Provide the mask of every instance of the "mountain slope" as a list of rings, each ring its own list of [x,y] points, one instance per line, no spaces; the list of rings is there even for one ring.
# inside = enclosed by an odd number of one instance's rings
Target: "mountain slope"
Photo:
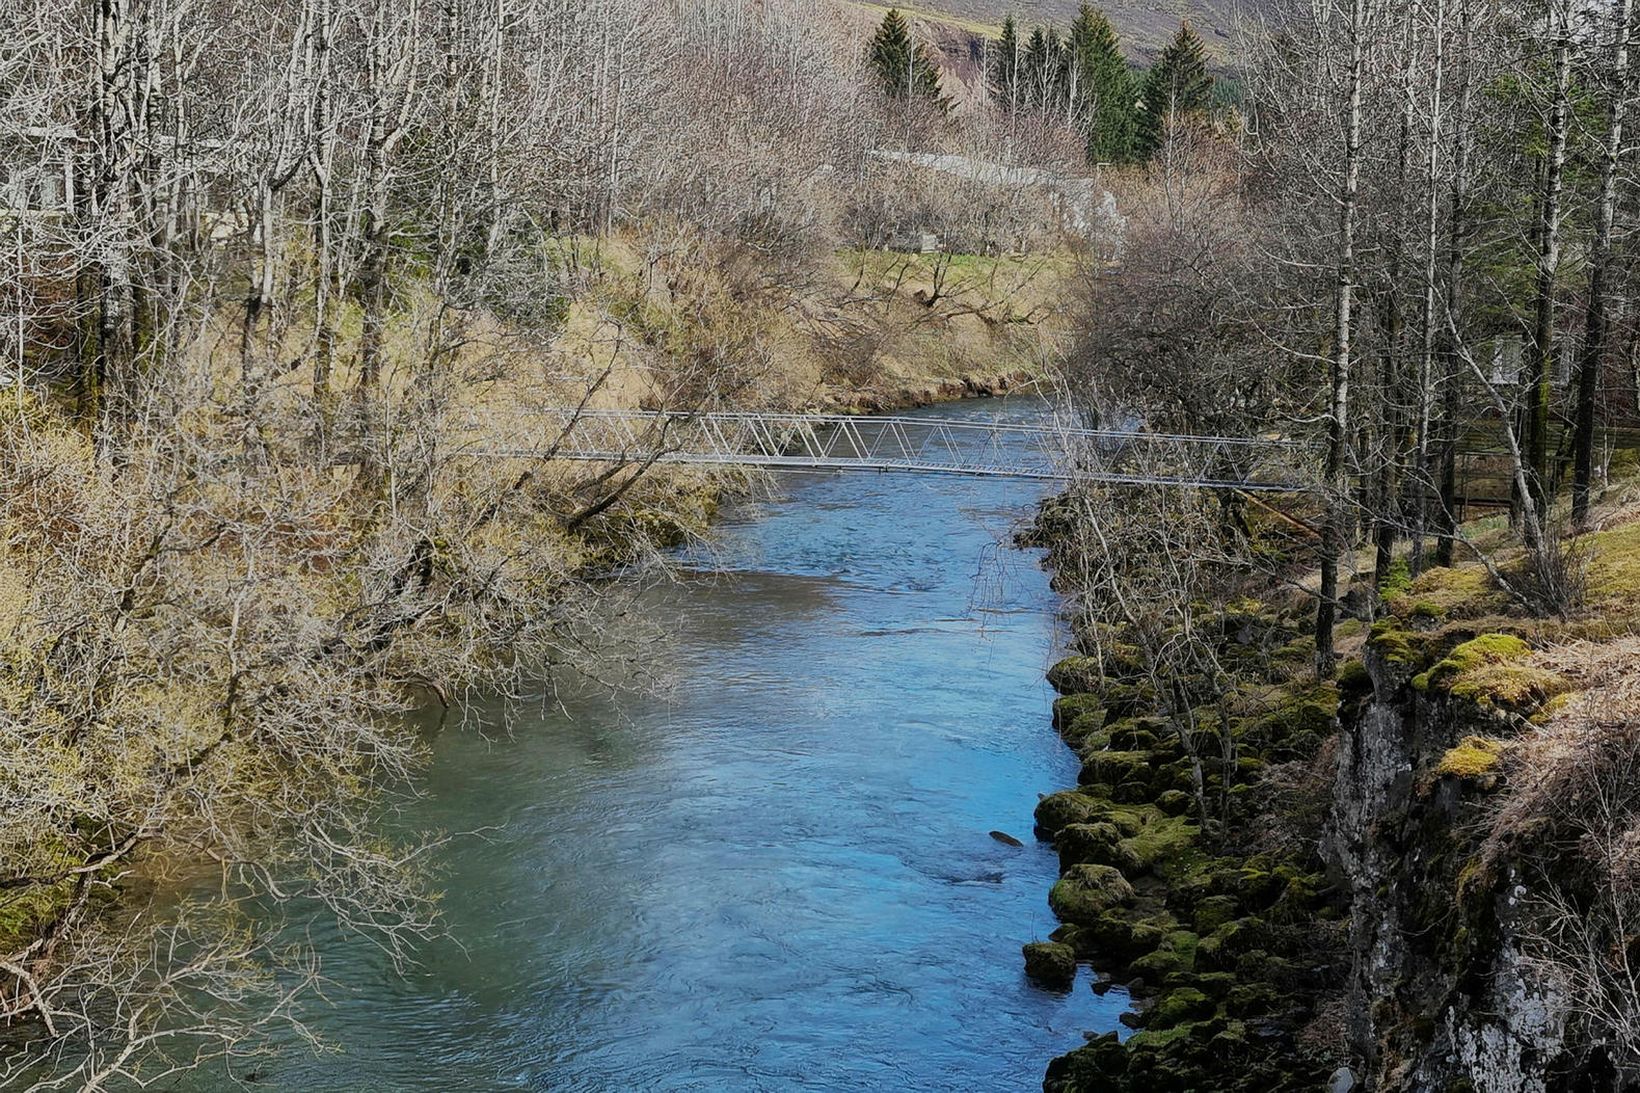
[[[1150,59],[1176,31],[1181,19],[1187,19],[1203,38],[1211,54],[1220,62],[1232,62],[1235,52],[1234,35],[1237,18],[1260,9],[1257,0],[1096,0],[1095,5],[1105,11],[1121,36],[1126,51],[1135,59]],[[1041,23],[1067,28],[1082,0],[919,0],[900,8],[911,17],[927,21],[946,21],[977,33],[992,33],[1010,13],[1026,28]],[[886,4],[871,1],[860,6],[886,9]]]

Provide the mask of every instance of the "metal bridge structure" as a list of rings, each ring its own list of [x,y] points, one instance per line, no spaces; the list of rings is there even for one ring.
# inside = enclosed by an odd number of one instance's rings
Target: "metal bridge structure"
[[[483,432],[513,439],[476,441],[470,454],[499,459],[560,459],[616,464],[692,464],[787,470],[871,470],[1051,481],[1075,480],[1127,486],[1168,486],[1268,492],[1293,492],[1308,488],[1299,481],[1302,452],[1293,442],[1272,439],[1158,434],[1144,431],[1092,430],[1061,425],[914,416],[865,416],[777,413],[696,413],[546,408],[511,412],[511,427]]]

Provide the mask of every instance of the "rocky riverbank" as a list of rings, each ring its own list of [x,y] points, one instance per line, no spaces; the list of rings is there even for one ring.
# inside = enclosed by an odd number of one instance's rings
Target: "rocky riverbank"
[[[1344,661],[1334,682],[1314,681],[1306,599],[1279,594],[1194,610],[1191,627],[1209,635],[1224,700],[1184,713],[1160,695],[1134,635],[1077,628],[1078,653],[1053,667],[1056,730],[1083,760],[1078,786],[1043,798],[1036,832],[1058,848],[1063,874],[1048,899],[1061,924],[1049,941],[1025,946],[1026,971],[1046,986],[1069,989],[1079,962],[1100,972],[1094,989],[1125,983],[1140,1005],[1123,1019],[1132,1035],[1104,1034],[1050,1064],[1044,1086],[1051,1093],[1115,1090],[1351,1090],[1549,1091],[1620,1088],[1630,1045],[1612,1015],[1627,1012],[1630,868],[1640,753],[1633,741],[1635,622],[1640,604],[1640,509],[1618,507],[1564,549],[1581,560],[1578,608],[1550,617],[1510,593],[1530,577],[1518,548],[1411,579],[1399,566],[1381,588],[1359,576],[1346,599],[1376,621],[1347,620],[1338,631]],[[1466,529],[1484,548],[1504,534],[1496,519]]]
[[[1099,657],[1078,623],[1079,649],[1049,672],[1055,689],[1054,728],[1083,761],[1077,786],[1044,797],[1036,812],[1036,834],[1057,847],[1063,875],[1047,898],[1061,924],[1048,941],[1025,945],[1026,971],[1047,987],[1069,989],[1078,962],[1096,969],[1095,991],[1123,983],[1139,1004],[1122,1018],[1132,1034],[1106,1033],[1051,1063],[1043,1088],[1053,1093],[1088,1091],[1320,1090],[1343,1062],[1342,989],[1349,969],[1347,900],[1329,880],[1320,852],[1340,698],[1351,685],[1316,684],[1310,672],[1310,642],[1299,610],[1248,600],[1194,620],[1212,634],[1221,662],[1234,666],[1235,684],[1227,701],[1194,711],[1187,731],[1165,714],[1150,671],[1120,636],[1102,642]]]

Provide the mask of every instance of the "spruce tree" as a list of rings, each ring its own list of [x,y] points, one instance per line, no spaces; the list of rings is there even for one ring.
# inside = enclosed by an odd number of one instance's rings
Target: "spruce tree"
[[[1064,46],[1057,32],[1052,27],[1036,26],[1024,51],[1024,59],[1021,67],[1022,99],[1038,110],[1045,112],[1059,108],[1063,85],[1064,57]]]
[[[1145,78],[1137,137],[1137,153],[1147,159],[1160,148],[1169,124],[1192,115],[1204,113],[1210,105],[1214,81],[1208,71],[1204,43],[1187,23],[1181,23],[1179,31],[1150,69]]]
[[[897,9],[889,9],[869,46],[869,62],[883,92],[892,99],[905,100],[920,99],[944,109],[946,104],[940,93],[938,68],[925,49],[914,40],[907,22]]]
[[[1001,36],[991,46],[989,81],[992,93],[998,102],[1011,109],[1016,103],[1016,94],[1019,88],[1019,73],[1021,58],[1021,50],[1016,21],[1011,14],[1004,19]]]
[[[1134,100],[1137,92],[1122,54],[1114,27],[1104,13],[1083,3],[1071,28],[1069,63],[1073,66],[1078,97],[1081,101],[1079,124],[1084,138],[1087,157],[1093,163],[1125,161],[1132,153],[1135,119]]]

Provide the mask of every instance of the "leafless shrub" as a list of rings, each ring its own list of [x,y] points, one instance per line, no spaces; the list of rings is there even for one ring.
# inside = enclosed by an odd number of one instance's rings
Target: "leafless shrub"
[[[1640,925],[1640,691],[1631,669],[1640,646],[1630,638],[1601,647],[1582,643],[1538,655],[1537,661],[1589,685],[1548,723],[1514,743],[1508,753],[1508,793],[1492,818],[1482,860],[1494,876],[1511,862],[1522,885],[1509,895],[1522,901],[1524,954],[1528,966],[1571,1004],[1585,1052],[1599,1050],[1629,1081],[1640,1075],[1640,970],[1632,941]]]

